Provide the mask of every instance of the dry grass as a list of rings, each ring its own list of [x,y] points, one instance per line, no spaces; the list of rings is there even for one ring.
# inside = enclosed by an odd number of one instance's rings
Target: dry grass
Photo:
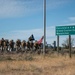
[[[41,55],[30,55],[26,54],[28,55],[24,54],[12,54],[14,55],[11,54],[9,55],[0,55],[0,57],[5,58],[11,57],[10,58],[11,60],[8,59],[7,61],[6,59],[1,61],[0,62],[0,75],[75,75],[75,57],[74,56],[70,59],[67,55],[65,56],[60,56],[62,55],[57,56],[57,54],[51,55],[47,55],[44,57]]]

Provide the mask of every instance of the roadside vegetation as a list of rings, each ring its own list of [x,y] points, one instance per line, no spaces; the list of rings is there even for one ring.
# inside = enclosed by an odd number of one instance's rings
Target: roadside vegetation
[[[21,54],[23,53],[19,53],[17,54],[4,54],[0,55],[0,75],[75,75],[75,57],[73,54],[72,58],[69,58],[68,54],[67,54],[63,56],[60,54],[59,53],[59,57],[57,53],[50,54],[46,54],[44,57],[41,53],[40,55],[36,54],[27,54],[25,53]]]

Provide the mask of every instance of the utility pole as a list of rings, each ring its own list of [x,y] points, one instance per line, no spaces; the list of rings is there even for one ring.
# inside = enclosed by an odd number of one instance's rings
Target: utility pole
[[[46,48],[45,49],[46,41],[46,0],[44,0],[44,42],[43,53],[45,56],[45,52]]]

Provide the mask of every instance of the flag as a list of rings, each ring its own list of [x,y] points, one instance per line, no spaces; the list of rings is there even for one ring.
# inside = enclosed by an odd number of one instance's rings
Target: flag
[[[31,41],[35,40],[34,35],[33,37],[33,33],[29,38],[29,41]]]
[[[41,39],[36,42],[39,44],[41,44],[43,40],[44,36],[43,35]]]

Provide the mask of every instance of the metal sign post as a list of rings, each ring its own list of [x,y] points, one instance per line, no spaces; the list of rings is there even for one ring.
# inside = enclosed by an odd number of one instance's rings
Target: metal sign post
[[[71,35],[69,35],[69,56],[71,59]]]
[[[59,56],[59,36],[57,36],[57,50]]]
[[[59,35],[69,35],[69,57],[71,58],[72,57],[71,52],[71,35],[75,35],[75,25],[71,25],[69,26],[56,26],[56,30],[57,40],[57,51],[59,51]]]
[[[46,39],[46,0],[44,0],[44,42],[43,53],[45,56],[45,51]]]

